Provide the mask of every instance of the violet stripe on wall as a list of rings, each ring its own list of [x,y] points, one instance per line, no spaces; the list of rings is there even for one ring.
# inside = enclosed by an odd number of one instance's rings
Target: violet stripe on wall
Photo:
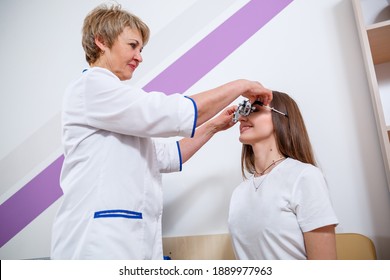
[[[288,5],[294,0],[277,0],[273,1],[261,0],[252,0],[234,14],[155,78],[143,88],[147,91],[157,90],[170,94],[176,92],[184,92],[222,61]],[[59,177],[63,160],[62,155],[0,206],[0,248],[5,244],[60,197],[62,193],[59,183]]]
[[[59,184],[59,180],[61,168],[63,161],[63,156],[61,156],[52,163],[10,198],[2,204],[0,206],[0,246],[2,246],[45,210],[63,194]]]
[[[293,0],[278,0],[274,1],[260,0],[255,0],[248,3],[208,35],[144,87],[145,91],[161,91],[168,94],[177,93],[182,93],[190,87],[205,75],[235,50],[260,29]]]

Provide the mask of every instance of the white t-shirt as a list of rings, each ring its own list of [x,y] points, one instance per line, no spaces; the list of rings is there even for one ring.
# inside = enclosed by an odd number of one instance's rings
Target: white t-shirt
[[[177,136],[190,137],[194,133],[196,121],[196,104],[190,99],[178,94],[168,96],[159,92],[147,93],[141,89],[132,87],[122,82],[112,73],[105,69],[96,67],[85,71],[81,77],[69,86],[65,93],[62,119],[64,152],[65,158],[61,175],[61,187],[64,193],[53,227],[51,259],[163,259],[161,228],[162,206],[161,172],[181,171],[181,157],[179,143],[158,143],[151,137],[162,137]]]
[[[303,233],[328,225],[339,224],[331,203],[326,183],[320,170],[316,167],[293,159],[288,158],[279,164],[268,174],[258,177],[253,177],[241,183],[234,191],[231,198],[229,214],[229,230],[231,234],[235,254],[238,259],[262,259],[266,260],[289,259],[307,259],[303,237]]]

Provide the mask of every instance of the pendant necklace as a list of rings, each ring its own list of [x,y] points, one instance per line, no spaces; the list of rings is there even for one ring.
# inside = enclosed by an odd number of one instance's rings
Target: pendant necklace
[[[265,180],[267,176],[266,174],[264,177],[259,184],[259,185],[256,186],[255,182],[255,178],[256,178],[254,175],[252,179],[253,185],[254,186],[256,193],[257,191],[261,185],[262,185]],[[260,178],[259,176],[258,178]]]
[[[271,168],[271,167],[275,165],[279,162],[285,159],[285,157],[282,157],[277,160],[273,160],[272,163],[261,172],[259,174],[255,169],[252,180],[253,184],[254,187],[256,192],[264,182],[269,174],[273,171],[271,169],[271,172],[266,174],[261,182],[256,186],[255,181],[256,175],[258,175],[263,176],[265,172]]]

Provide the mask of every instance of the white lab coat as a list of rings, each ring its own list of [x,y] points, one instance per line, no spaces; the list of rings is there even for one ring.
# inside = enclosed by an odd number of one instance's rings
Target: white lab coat
[[[168,143],[158,143],[151,137],[163,137],[178,136],[189,137],[194,134],[196,121],[196,105],[194,101],[179,94],[167,96],[159,92],[147,93],[140,89],[131,87],[122,82],[112,73],[106,69],[95,67],[84,72],[79,79],[69,86],[65,94],[62,120],[63,124],[63,141],[65,158],[61,175],[61,186],[65,194],[53,225],[51,259],[163,259],[161,226],[162,206],[161,172],[181,171],[181,161],[180,148],[177,142]]]

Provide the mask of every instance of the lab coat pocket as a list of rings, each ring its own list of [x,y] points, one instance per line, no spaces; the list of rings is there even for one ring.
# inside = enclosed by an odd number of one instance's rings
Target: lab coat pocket
[[[94,219],[101,218],[118,218],[137,219],[143,219],[142,214],[141,212],[137,212],[133,211],[119,209],[116,209],[112,210],[108,210],[98,211],[94,213]]]

